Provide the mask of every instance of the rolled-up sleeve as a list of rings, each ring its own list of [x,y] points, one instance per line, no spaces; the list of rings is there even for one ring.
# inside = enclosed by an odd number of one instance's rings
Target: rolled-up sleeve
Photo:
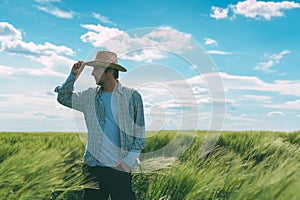
[[[145,147],[145,123],[144,114],[143,103],[141,95],[136,91],[135,91],[132,96],[133,104],[133,116],[134,122],[133,137],[133,143],[127,155],[123,160],[126,164],[132,168],[137,164],[137,159],[141,152]]]
[[[143,101],[141,96],[136,90],[133,94],[134,116],[134,134],[135,140],[134,144],[132,148],[141,150],[144,149],[145,145],[145,121],[144,116]]]

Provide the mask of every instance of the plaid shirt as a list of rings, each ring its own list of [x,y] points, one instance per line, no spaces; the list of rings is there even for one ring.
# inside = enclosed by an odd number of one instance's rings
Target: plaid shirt
[[[93,163],[95,159],[100,160],[101,154],[100,147],[103,136],[103,129],[105,122],[105,112],[103,102],[99,101],[98,95],[101,95],[102,87],[90,88],[79,93],[73,92],[76,77],[71,74],[63,85],[55,88],[55,90],[58,94],[57,101],[63,105],[77,110],[83,112],[88,132],[88,137],[84,156],[83,157],[83,162],[87,164]],[[120,156],[123,161],[132,168],[136,167],[138,157],[145,145],[145,126],[144,119],[143,102],[140,94],[135,90],[123,86],[118,82],[113,94],[112,98],[116,98],[118,110],[117,115],[115,118],[120,130],[121,150],[121,154]]]

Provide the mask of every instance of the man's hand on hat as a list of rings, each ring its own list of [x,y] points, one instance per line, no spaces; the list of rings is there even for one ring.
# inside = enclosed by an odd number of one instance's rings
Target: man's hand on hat
[[[84,66],[84,61],[78,61],[78,62],[74,64],[71,71],[73,75],[77,76],[78,75],[79,75],[82,70]]]

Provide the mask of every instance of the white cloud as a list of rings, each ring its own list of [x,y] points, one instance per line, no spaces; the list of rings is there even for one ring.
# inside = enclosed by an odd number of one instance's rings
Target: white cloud
[[[51,3],[61,3],[61,0],[36,0],[34,1],[40,5],[33,5],[39,10],[45,12],[59,18],[72,19],[75,17],[84,18],[94,18],[98,20],[102,23],[111,25],[115,25],[117,24],[109,19],[109,18],[98,13],[93,12],[88,14],[76,13],[78,12],[70,11],[66,11],[52,5],[54,4]]]
[[[209,54],[222,55],[229,55],[233,53],[229,52],[228,52],[216,50],[210,50],[206,52]]]
[[[190,34],[181,32],[168,26],[163,26],[165,27],[159,27],[155,29],[154,29],[149,33],[143,36],[142,39],[141,43],[142,45],[147,47],[149,45],[146,43],[150,42],[151,46],[149,47],[154,47],[169,50],[173,52],[183,52],[184,50],[192,48],[190,44],[190,39],[191,41],[192,35]]]
[[[288,101],[281,104],[269,104],[263,105],[264,107],[271,108],[283,109],[296,110],[300,110],[300,99],[298,100],[292,101]]]
[[[0,38],[6,38],[0,41],[2,51],[6,51],[10,53],[20,54],[30,56],[44,55],[59,54],[63,54],[71,56],[75,54],[74,53],[73,50],[65,46],[59,46],[46,42],[43,44],[36,44],[32,42],[25,42],[22,40],[22,36],[21,32],[17,30],[14,26],[8,23],[4,22],[0,22]]]
[[[82,35],[80,38],[83,42],[91,43],[92,45],[96,47],[100,47],[108,40],[117,36],[125,34],[124,33],[124,31],[122,31],[116,28],[111,28],[103,26],[99,24],[97,25],[87,24],[83,24],[82,27],[88,30],[88,32]]]
[[[283,58],[283,56],[290,53],[290,51],[286,50],[284,50],[278,54],[274,54],[270,55],[267,54],[263,55],[268,59],[269,59],[268,61],[259,63],[254,69],[257,70],[264,71],[262,72],[269,73],[274,72],[276,71],[271,69],[274,65],[275,64],[279,64],[281,59]]]
[[[205,105],[205,109],[199,110],[198,109],[200,102],[197,101],[197,97],[191,92],[192,88],[189,89],[187,84],[179,81],[165,81],[161,82],[157,82],[151,84],[147,84],[142,87],[138,89],[141,93],[143,97],[144,101],[145,109],[145,115],[150,117],[145,121],[151,125],[148,127],[155,129],[160,128],[163,123],[166,129],[188,129],[192,129],[197,128],[200,113],[203,116],[207,116],[207,109],[209,109],[209,106]],[[206,126],[208,125],[206,122]]]
[[[177,99],[169,99],[171,100],[164,101],[160,103],[160,107],[164,108],[165,109],[174,109],[181,108],[183,106],[184,102],[181,102]]]
[[[28,107],[32,107],[31,108],[37,105],[40,105],[41,107],[54,104],[52,102],[55,97],[49,98],[49,96],[45,94],[41,93],[38,94],[36,91],[27,91],[27,93],[20,94],[22,93],[16,94],[8,93],[0,94],[0,98],[1,106],[0,105],[1,110],[5,110],[10,109],[15,106],[19,106],[20,110],[18,111],[29,111],[29,109]],[[32,104],[33,102],[37,103],[36,105]],[[27,107],[25,106],[21,106],[21,105],[25,105],[29,106]],[[16,111],[16,109],[12,109],[12,111]]]
[[[7,75],[11,75],[15,74],[24,73],[37,76],[42,75],[47,75],[62,76],[62,74],[54,70],[55,67],[69,66],[75,61],[65,56],[72,56],[76,53],[70,48],[65,46],[58,46],[48,42],[46,42],[43,44],[37,44],[33,42],[26,42],[22,40],[22,33],[16,29],[13,25],[5,22],[0,22],[0,38],[5,38],[0,41],[1,51],[9,53],[9,54],[22,56],[35,62],[45,67],[36,69],[28,67],[23,67],[19,68],[8,66],[0,66],[0,70]],[[26,66],[26,63],[23,64]]]
[[[194,70],[199,68],[195,65],[191,65],[193,66],[190,66],[190,69]]]
[[[143,50],[138,50],[134,52],[126,54],[121,56],[122,59],[131,60],[139,62],[144,61],[148,62],[152,62],[152,60],[159,59],[165,58],[164,57],[164,52],[160,51],[161,50],[149,49],[145,49]]]
[[[221,19],[229,17],[228,16],[229,9],[227,8],[221,8],[213,6],[212,8],[211,6],[212,13],[209,15],[213,18],[218,19],[216,20]]]
[[[207,88],[197,86],[193,86],[195,87],[192,87],[191,92],[193,92],[194,95],[205,95],[209,93],[207,92],[209,92]]]
[[[273,17],[280,17],[284,16],[283,10],[291,9],[300,8],[300,4],[298,3],[293,2],[289,1],[276,2],[272,1],[267,2],[261,1],[252,0],[248,0],[243,2],[238,2],[235,8],[234,12],[237,14],[244,15],[245,17],[257,19],[264,18],[268,20],[269,20]]]
[[[247,114],[241,114],[240,117],[243,118],[247,117]]]
[[[64,11],[56,7],[50,5],[48,6],[44,6],[36,5],[36,7],[37,9],[45,12],[59,18],[73,19],[76,13],[72,11]]]
[[[287,105],[295,106],[299,108],[300,108],[300,98],[299,100],[291,101],[286,102]]]
[[[267,115],[268,117],[281,116],[286,115],[282,112],[278,111],[271,111],[273,112],[269,112]]]
[[[165,57],[163,52],[167,50],[173,53],[182,52],[187,49],[192,48],[190,45],[191,41],[191,35],[184,33],[178,31],[170,27],[161,27],[154,29],[147,33],[144,33],[145,30],[139,29],[132,31],[134,35],[130,35],[130,34],[121,30],[114,28],[107,27],[100,25],[85,24],[81,27],[88,29],[88,32],[81,36],[81,41],[90,43],[94,46],[104,48],[116,52],[121,58],[130,60],[141,61],[145,60],[150,61],[153,59],[159,59]]]
[[[247,121],[248,123],[253,122],[253,123],[258,121],[257,119],[251,118],[248,116],[246,115],[248,114],[242,114],[239,116],[233,116],[232,114],[228,113],[226,113],[225,117],[227,122],[228,121],[233,121],[246,123]]]
[[[213,45],[217,46],[218,44],[216,40],[209,38],[204,38],[205,42],[205,45]]]
[[[296,97],[300,97],[300,79],[299,81],[295,81],[285,80],[275,81],[271,83],[267,83],[263,81],[257,77],[253,76],[245,76],[233,75],[222,72],[218,73],[216,73],[204,74],[187,79],[187,81],[191,84],[204,84],[205,86],[205,80],[211,77],[215,77],[219,76],[222,79],[225,91],[234,90],[239,90],[243,91],[247,90],[254,91],[260,91],[273,92],[278,93],[282,95],[291,95]]]
[[[37,69],[25,68],[15,69],[15,73],[20,73],[18,74],[23,73],[21,74],[26,73],[30,75],[37,76],[48,75],[64,77],[66,76],[65,74],[57,72],[52,69],[45,67],[43,68]]]
[[[283,72],[278,74],[280,76],[286,76],[287,74],[287,72]]]
[[[17,30],[14,26],[6,22],[0,22],[0,43],[2,43],[6,41],[19,40],[21,40],[22,39],[22,35],[21,31]]]
[[[288,50],[284,50],[278,54],[275,54],[268,56],[275,61],[277,63],[279,63],[281,59],[282,59],[284,55],[288,54],[291,52]]]
[[[5,77],[14,75],[19,74],[27,74],[35,76],[49,75],[56,76],[65,77],[66,75],[62,73],[56,71],[50,68],[46,67],[41,68],[37,69],[23,67],[21,68],[15,68],[7,66],[0,65],[0,77]]]
[[[116,25],[116,23],[112,22],[109,18],[98,13],[92,13],[92,16],[97,19],[101,22],[105,24]]]
[[[253,100],[263,102],[271,102],[272,98],[270,96],[254,95],[244,95],[243,98],[243,100]]]
[[[28,90],[22,94],[21,93],[15,94],[10,93],[4,94],[0,94],[0,121],[9,121],[9,124],[2,124],[1,130],[14,130],[23,129],[27,127],[29,131],[34,130],[38,127],[39,130],[47,131],[48,129],[55,130],[53,129],[60,130],[55,128],[51,129],[52,127],[47,124],[52,123],[59,123],[60,119],[64,119],[64,123],[67,123],[69,119],[71,122],[73,111],[67,109],[58,104],[55,99],[55,96],[50,96],[43,92],[40,87],[39,89],[35,88],[35,90]],[[53,120],[58,120],[57,122],[49,121],[44,119],[49,119]],[[23,123],[28,123],[30,121],[29,127]],[[35,123],[42,123],[42,127],[40,125]],[[72,128],[72,124],[69,124],[71,130]],[[18,126],[17,126],[13,123],[18,123]],[[36,124],[33,127],[32,124]]]
[[[21,40],[12,40],[8,41],[4,41],[1,43],[2,49],[10,53],[19,54],[30,56],[53,55],[51,54],[63,54],[71,56],[75,54],[74,53],[73,50],[65,46],[60,46],[54,45],[48,42],[46,42],[43,44],[36,44],[32,42],[25,42]]]
[[[270,70],[270,68],[274,65],[274,61],[272,60],[270,60],[266,62],[262,62],[257,65],[259,66],[257,66],[253,69],[257,70],[264,71],[262,72],[269,73],[274,72],[274,70]]]
[[[61,118],[61,116],[57,115],[50,115],[47,113],[40,112],[36,112],[31,115],[38,118],[46,119]]]
[[[0,76],[5,76],[12,75],[14,72],[14,68],[7,66],[0,65]]]
[[[235,5],[231,4],[227,6],[227,8],[212,7],[212,9],[213,13],[210,15],[212,18],[219,19],[230,17],[228,14],[230,10],[234,13],[233,18],[237,15],[242,15],[248,18],[256,19],[257,20],[262,19],[271,20],[271,18],[276,17],[283,17],[284,15],[284,11],[289,9],[293,9],[300,8],[300,4],[292,1],[284,1],[280,2],[268,1],[268,2],[252,0],[247,0],[245,1],[239,2]]]

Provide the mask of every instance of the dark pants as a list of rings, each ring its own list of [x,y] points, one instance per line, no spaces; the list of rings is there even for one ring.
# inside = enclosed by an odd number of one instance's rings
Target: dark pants
[[[136,200],[135,194],[132,189],[131,177],[131,173],[128,173],[111,168],[107,167],[99,167],[101,166],[91,167],[85,165],[84,168],[85,173],[88,173],[88,179],[98,183],[100,189],[88,189],[90,188],[85,189],[84,200],[107,200],[110,194],[111,200]]]

